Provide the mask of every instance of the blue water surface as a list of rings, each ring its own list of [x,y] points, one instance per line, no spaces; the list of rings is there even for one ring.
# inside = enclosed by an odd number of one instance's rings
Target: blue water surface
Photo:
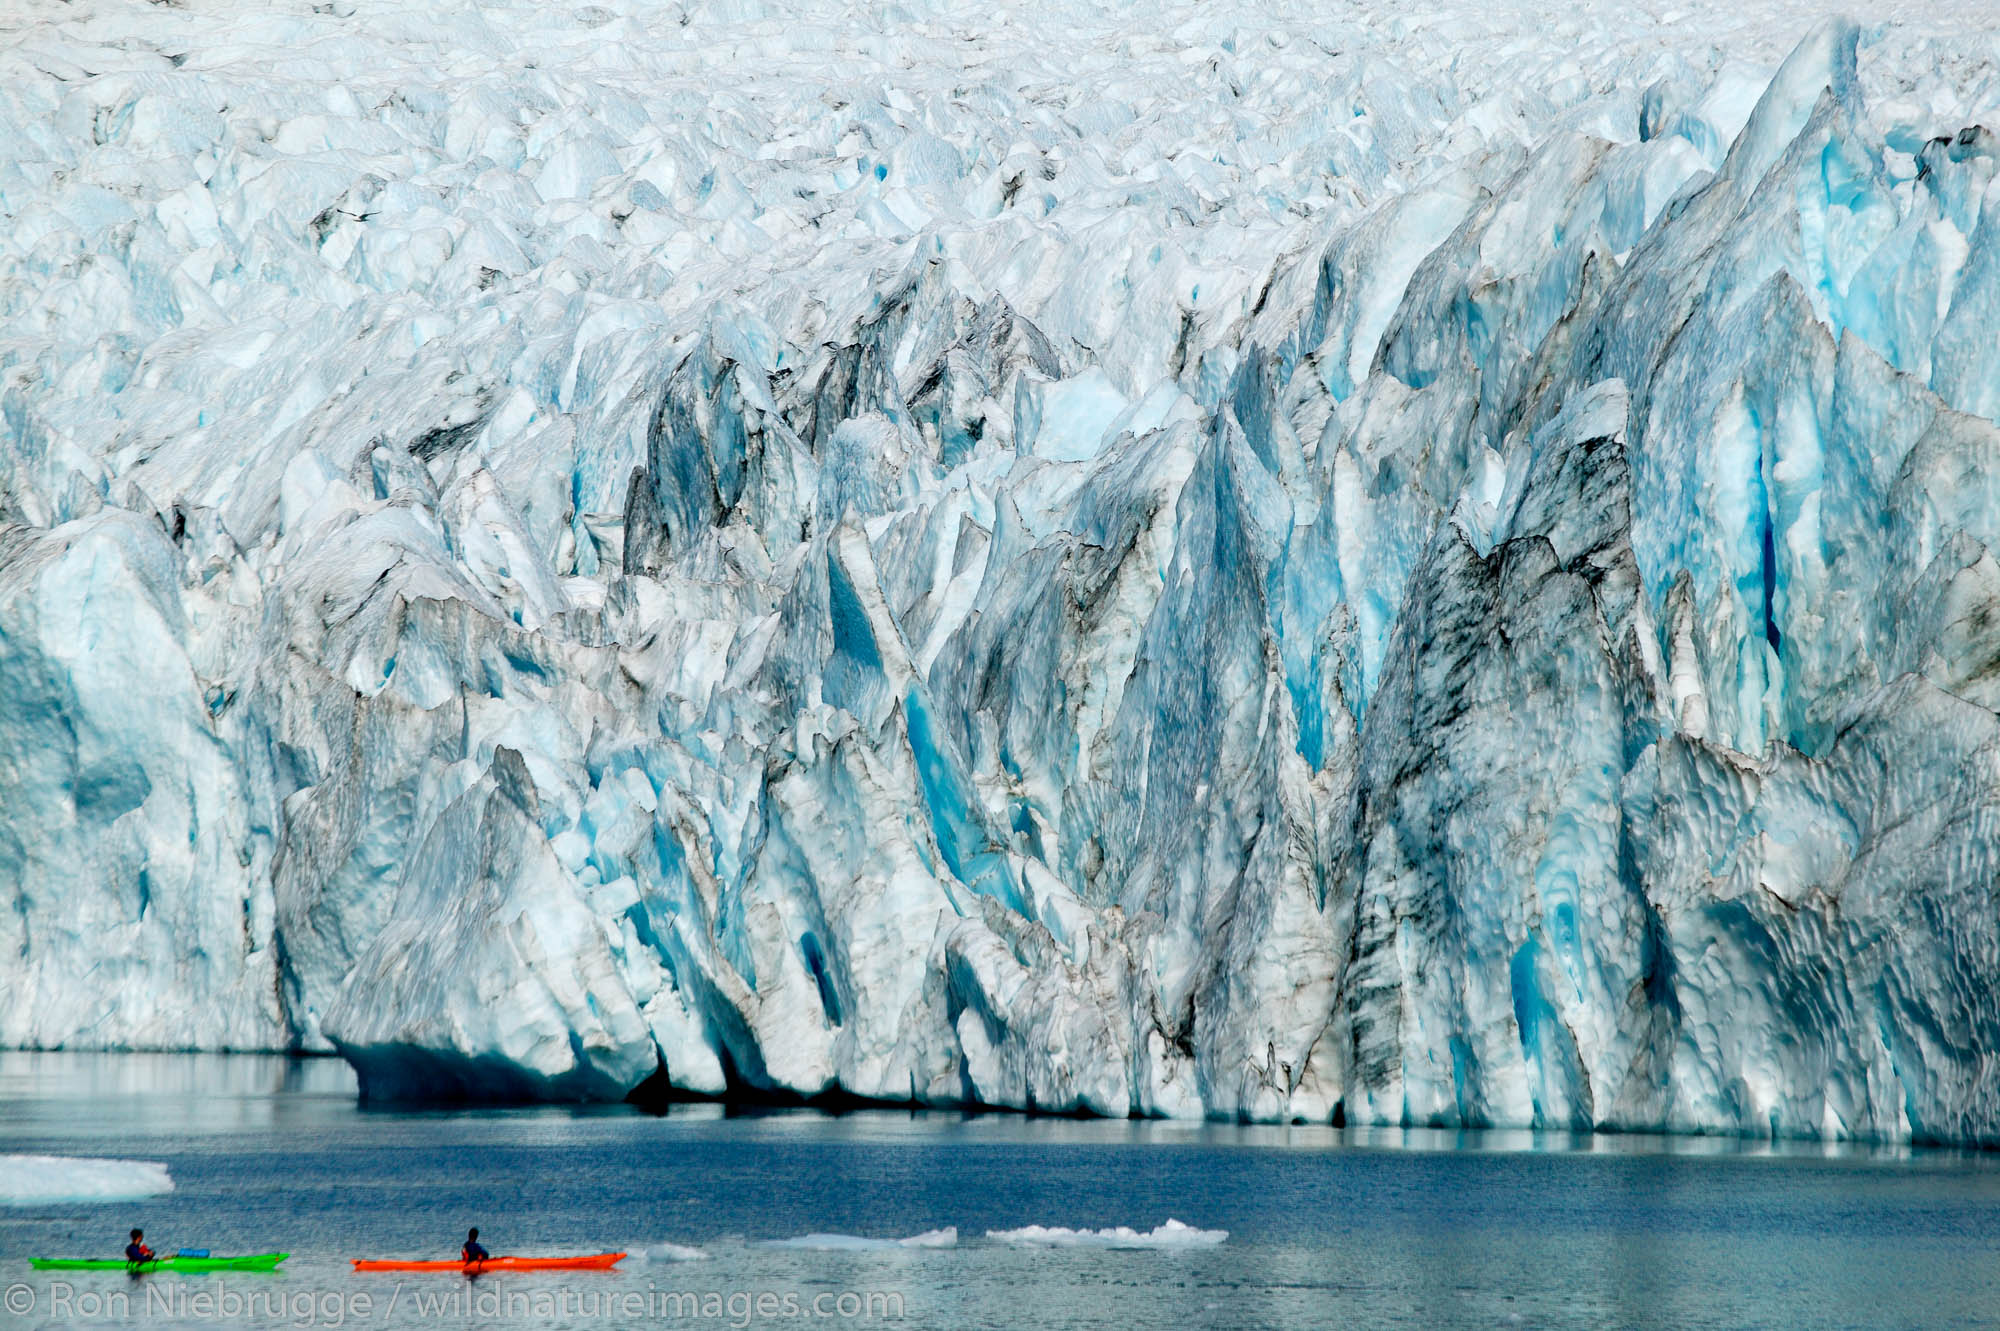
[[[824,1324],[956,1328],[1857,1328],[2000,1327],[2000,1162],[1980,1154],[1633,1137],[1239,1126],[892,1112],[735,1111],[683,1105],[659,1117],[623,1107],[410,1112],[360,1108],[348,1070],[334,1061],[207,1056],[0,1054],[0,1152],[161,1160],[176,1181],[173,1193],[130,1203],[0,1205],[0,1286],[27,1285],[35,1307],[0,1314],[0,1327],[240,1325],[664,1327]],[[171,1300],[118,1273],[31,1273],[28,1256],[114,1256],[135,1223],[157,1247],[294,1253],[276,1276],[149,1277]],[[356,1275],[349,1257],[447,1257],[474,1223],[495,1253],[632,1252],[615,1272],[547,1275]],[[1229,1236],[1214,1247],[1022,1247],[987,1235],[1028,1226],[1153,1229],[1170,1218]],[[892,1240],[952,1227],[955,1247],[799,1249],[766,1244],[815,1233]],[[191,1308],[188,1294],[236,1291],[235,1315]]]

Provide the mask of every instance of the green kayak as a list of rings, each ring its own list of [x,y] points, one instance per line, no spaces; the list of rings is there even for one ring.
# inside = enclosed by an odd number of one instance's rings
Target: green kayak
[[[289,1255],[285,1252],[231,1257],[189,1257],[166,1255],[141,1263],[131,1263],[121,1259],[31,1259],[30,1266],[37,1270],[81,1270],[126,1271],[141,1273],[160,1271],[195,1272],[228,1271],[271,1271]]]

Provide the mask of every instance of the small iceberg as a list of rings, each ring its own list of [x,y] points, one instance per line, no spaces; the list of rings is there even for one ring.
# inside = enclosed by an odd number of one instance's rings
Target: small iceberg
[[[1199,1229],[1170,1218],[1162,1225],[1148,1232],[1142,1232],[1123,1226],[1098,1230],[1082,1230],[1034,1225],[1011,1230],[987,1231],[987,1238],[998,1242],[1023,1246],[1065,1246],[1116,1249],[1175,1249],[1214,1246],[1227,1240],[1228,1231]]]
[[[954,1227],[946,1227],[903,1238],[871,1238],[844,1234],[816,1233],[793,1238],[769,1241],[759,1246],[816,1251],[870,1251],[953,1248],[958,1244],[958,1230]]]
[[[171,1192],[174,1186],[166,1165],[158,1162],[10,1154],[0,1156],[0,1205],[18,1206],[51,1203],[112,1202],[132,1200]]]

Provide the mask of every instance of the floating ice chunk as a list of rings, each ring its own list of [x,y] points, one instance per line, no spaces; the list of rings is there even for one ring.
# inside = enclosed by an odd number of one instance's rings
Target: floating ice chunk
[[[1171,1218],[1151,1231],[1141,1232],[1124,1226],[1095,1230],[1033,1225],[1011,1230],[987,1231],[987,1238],[998,1242],[1021,1246],[1048,1246],[1093,1247],[1111,1249],[1174,1249],[1216,1246],[1227,1240],[1228,1231],[1198,1229]]]
[[[760,1246],[813,1251],[880,1251],[951,1248],[958,1245],[957,1227],[946,1227],[903,1238],[875,1238],[833,1233],[815,1233],[793,1238],[770,1241]]]
[[[156,1162],[29,1155],[0,1155],[0,1205],[16,1206],[49,1203],[126,1201],[172,1192],[173,1185],[167,1166]]]

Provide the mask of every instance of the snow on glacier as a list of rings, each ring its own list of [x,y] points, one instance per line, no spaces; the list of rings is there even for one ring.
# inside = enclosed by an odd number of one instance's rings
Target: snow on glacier
[[[1586,10],[1164,6],[1139,27],[1117,9],[587,5],[160,7],[111,0],[0,16],[0,956],[0,1045],[74,1048],[339,1049],[371,1098],[843,1095],[1101,1113],[2000,1141],[1992,1052],[2000,1046],[2000,336],[2000,41],[1984,7],[1885,4],[1809,30],[1776,3]]]

